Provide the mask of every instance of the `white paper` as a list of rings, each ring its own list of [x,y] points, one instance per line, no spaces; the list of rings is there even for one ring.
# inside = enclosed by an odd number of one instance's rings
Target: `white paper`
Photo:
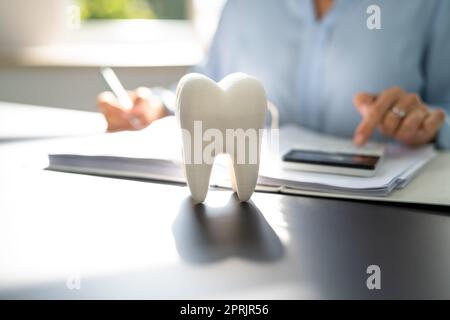
[[[339,148],[351,148],[351,141],[314,133],[310,131],[290,126],[280,130],[280,150],[275,154],[265,145],[262,151],[259,184],[274,187],[287,187],[313,191],[347,193],[376,196],[387,196],[393,189],[405,187],[423,165],[427,163],[436,153],[431,145],[413,149],[394,144],[387,145],[385,151],[383,146],[378,144],[370,144],[364,149],[356,150],[370,154],[376,154],[384,150],[385,154],[384,160],[373,177],[358,177],[283,169],[281,165],[281,155],[293,146],[299,147],[319,146],[323,149],[327,144]],[[106,174],[122,176],[149,178],[164,178],[168,180],[180,180],[180,172],[179,168],[171,173],[167,164],[159,171],[157,160],[168,160],[181,168],[181,137],[173,116],[157,121],[145,130],[137,132],[126,132],[87,138],[76,143],[67,144],[63,147],[60,146],[51,153],[61,153],[94,156],[108,156],[129,158],[115,163],[114,169],[98,169],[80,168],[76,170],[91,173],[97,170],[99,174]],[[211,184],[229,186],[229,178],[227,173],[228,163],[226,158],[221,158],[214,166],[212,175]],[[147,170],[142,170],[142,162],[134,164],[132,159],[149,159]],[[58,169],[69,170],[60,164]],[[160,175],[163,170],[165,175]]]
[[[259,182],[264,184],[285,186],[293,188],[302,188],[319,191],[331,191],[336,192],[343,191],[382,195],[386,195],[398,186],[404,187],[419,169],[435,155],[433,146],[429,145],[418,148],[410,148],[395,144],[386,144],[384,160],[373,177],[361,177],[283,169],[281,163],[281,155],[294,147],[298,147],[308,149],[312,147],[324,149],[326,145],[340,144],[335,150],[341,150],[350,146],[351,142],[320,134],[315,134],[310,131],[296,127],[291,126],[280,129],[280,154],[275,157],[262,157]],[[354,151],[370,154],[377,154],[383,149],[382,145],[372,143],[362,150],[354,146]]]

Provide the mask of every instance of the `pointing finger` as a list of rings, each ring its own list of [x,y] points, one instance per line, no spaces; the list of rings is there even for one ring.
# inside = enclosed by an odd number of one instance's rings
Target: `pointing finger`
[[[369,105],[375,101],[376,97],[376,96],[372,94],[366,92],[362,92],[355,95],[353,101],[354,104],[359,113],[363,116],[365,116],[368,110],[368,105]]]
[[[404,93],[402,89],[398,87],[394,87],[384,91],[379,95],[375,101],[370,107],[366,115],[358,126],[355,132],[354,139],[355,144],[362,145],[366,143],[369,139],[375,129],[380,123],[384,117],[385,113],[393,106]]]

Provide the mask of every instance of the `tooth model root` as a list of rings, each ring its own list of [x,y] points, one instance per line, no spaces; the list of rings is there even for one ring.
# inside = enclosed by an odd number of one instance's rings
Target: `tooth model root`
[[[237,193],[238,197],[241,201],[248,201],[253,193],[256,186],[259,167],[258,165],[246,165],[234,164],[231,169],[231,179],[233,191]]]
[[[195,203],[200,203],[204,201],[207,195],[208,190],[209,186],[209,182],[211,173],[212,165],[205,164],[199,165],[191,164],[186,166],[185,171],[187,180],[191,193],[192,198]]]

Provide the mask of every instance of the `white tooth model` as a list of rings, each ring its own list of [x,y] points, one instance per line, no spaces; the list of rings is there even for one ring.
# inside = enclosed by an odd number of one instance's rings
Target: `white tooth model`
[[[229,154],[231,161],[230,170],[232,186],[241,201],[249,200],[256,186],[259,168],[262,134],[267,106],[266,94],[262,85],[257,79],[242,73],[235,73],[227,76],[218,83],[203,75],[194,73],[184,76],[180,81],[177,88],[176,113],[178,123],[181,127],[183,143],[183,158],[187,182],[194,202],[199,203],[205,200],[208,190],[211,171],[215,156],[221,153]]]

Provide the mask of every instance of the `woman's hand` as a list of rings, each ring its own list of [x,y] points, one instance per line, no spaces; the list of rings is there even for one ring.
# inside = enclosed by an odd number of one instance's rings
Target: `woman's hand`
[[[436,109],[432,110],[423,103],[418,95],[414,93],[408,93],[398,87],[392,87],[377,95],[361,92],[354,97],[354,103],[357,109],[363,118],[356,130],[354,136],[354,143],[358,145],[364,145],[370,138],[376,127],[387,137],[392,137],[407,145],[415,146],[431,142],[435,139],[438,131],[444,123],[445,119],[445,112],[441,109]]]
[[[167,115],[167,111],[161,101],[156,97],[151,95],[151,90],[145,87],[141,87],[132,92],[128,92],[133,102],[133,107],[129,110],[120,105],[117,99],[113,93],[108,91],[100,93],[97,98],[97,104],[100,110],[106,118],[108,125],[107,130],[110,132],[126,130],[138,130],[146,127],[154,121]]]

